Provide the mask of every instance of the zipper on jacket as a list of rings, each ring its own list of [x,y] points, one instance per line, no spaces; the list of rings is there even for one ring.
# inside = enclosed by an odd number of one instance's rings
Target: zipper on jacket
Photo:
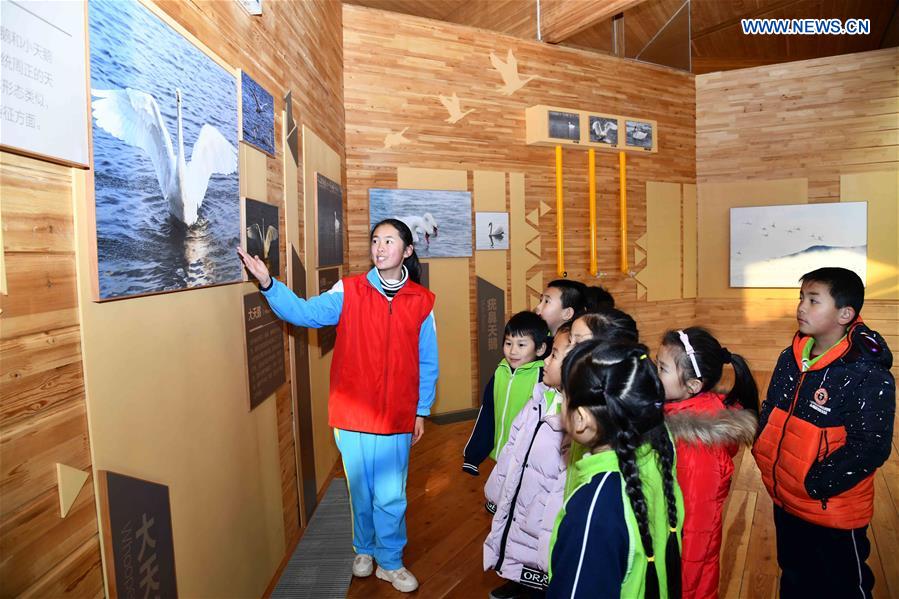
[[[508,403],[509,398],[511,389],[514,379],[515,374],[518,369],[513,369],[511,373],[509,384],[508,382],[505,398],[504,406],[502,414],[499,440],[502,440],[505,429],[505,422],[507,413]],[[497,459],[499,457],[497,454]]]
[[[806,373],[803,371],[797,384],[794,398],[789,411],[783,425],[780,439],[778,443],[774,461],[772,467],[772,494],[773,498],[777,498],[777,468],[780,458],[782,445],[785,437],[789,420],[792,416],[798,403],[798,398]]]
[[[519,476],[519,480],[509,506],[509,510],[507,515],[507,519],[501,539],[497,561],[493,569],[499,574],[505,557],[506,546],[514,515],[518,496],[523,482],[523,473]],[[545,423],[542,419],[542,413],[539,413],[541,417],[535,430],[524,458],[522,469],[527,465],[530,453],[540,428]]]

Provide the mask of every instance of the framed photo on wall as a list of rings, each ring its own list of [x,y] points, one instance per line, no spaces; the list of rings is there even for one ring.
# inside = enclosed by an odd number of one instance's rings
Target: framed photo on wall
[[[566,140],[576,142],[580,142],[580,114],[575,112],[563,112],[550,110],[548,113],[548,135],[550,138]]]
[[[257,256],[265,262],[271,276],[276,277],[280,276],[279,227],[279,207],[274,205],[244,197],[241,214],[242,234],[242,244],[246,252],[252,256]]]
[[[317,223],[318,267],[339,266],[343,264],[343,240],[344,226],[342,189],[340,185],[320,173],[316,173],[316,203]]]
[[[96,0],[88,3],[93,136],[94,198],[91,234],[96,252],[94,286],[96,301],[175,291],[242,281],[242,269],[234,248],[240,241],[240,198],[239,194],[237,86],[234,71],[192,43],[145,6],[133,0]]]
[[[639,120],[631,118],[625,118],[625,129],[624,148],[631,150],[642,150],[648,152],[657,152],[657,139],[656,122],[647,120]]]
[[[597,144],[603,147],[614,148],[619,146],[619,135],[620,121],[617,116],[607,115],[598,115],[590,114],[588,117],[588,144]]]
[[[370,227],[386,218],[395,218],[404,222],[411,230],[416,252],[420,258],[470,257],[472,253],[471,232],[471,193],[466,191],[441,191],[406,189],[385,189],[371,188],[369,192]]]
[[[241,90],[242,140],[246,142],[271,156],[275,156],[274,133],[274,115],[273,96],[244,71],[240,71]]]
[[[824,266],[838,266],[854,271],[865,283],[867,271],[867,202],[835,202],[825,203],[732,208],[730,212],[730,287],[796,288],[800,286],[799,279],[803,274]]]

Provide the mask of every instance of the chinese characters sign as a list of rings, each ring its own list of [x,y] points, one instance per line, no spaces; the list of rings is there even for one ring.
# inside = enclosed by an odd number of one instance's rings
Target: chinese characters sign
[[[246,347],[250,401],[250,410],[254,409],[273,393],[286,381],[283,338],[281,322],[273,312],[259,292],[244,295],[244,312]]]
[[[85,8],[82,2],[23,2],[3,1],[0,22],[0,75],[0,145],[82,166],[88,166],[85,45]]]
[[[169,491],[167,486],[107,471],[100,471],[101,509],[104,520],[104,537],[107,548],[112,550],[111,571],[109,575],[110,593],[112,597],[144,599],[173,598],[177,596]]]
[[[479,389],[483,389],[493,374],[503,356],[502,348],[503,342],[502,334],[505,326],[505,295],[503,290],[478,276],[477,281],[478,339]]]

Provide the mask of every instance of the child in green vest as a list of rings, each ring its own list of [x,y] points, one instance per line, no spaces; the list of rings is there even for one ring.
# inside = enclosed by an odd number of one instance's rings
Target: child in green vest
[[[535,313],[526,311],[515,314],[506,325],[504,332],[503,358],[485,388],[481,407],[472,432],[463,452],[463,471],[474,476],[479,475],[479,466],[488,456],[496,460],[507,440],[513,421],[525,404],[531,399],[534,387],[542,378],[544,362],[538,358],[545,352],[546,340],[549,334],[547,323]]]
[[[563,393],[562,421],[570,437],[590,449],[575,465],[576,486],[559,515],[550,548],[550,581],[546,598],[592,599],[606,597],[681,599],[680,540],[683,517],[683,501],[675,476],[675,452],[663,420],[664,389],[645,346],[631,342],[607,344],[596,339],[576,344],[565,359],[562,371]]]

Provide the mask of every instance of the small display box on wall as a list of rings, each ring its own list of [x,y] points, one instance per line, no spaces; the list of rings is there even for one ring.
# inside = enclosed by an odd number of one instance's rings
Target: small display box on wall
[[[561,145],[655,153],[658,149],[657,122],[641,118],[542,105],[526,108],[526,140],[528,145],[552,146]]]

